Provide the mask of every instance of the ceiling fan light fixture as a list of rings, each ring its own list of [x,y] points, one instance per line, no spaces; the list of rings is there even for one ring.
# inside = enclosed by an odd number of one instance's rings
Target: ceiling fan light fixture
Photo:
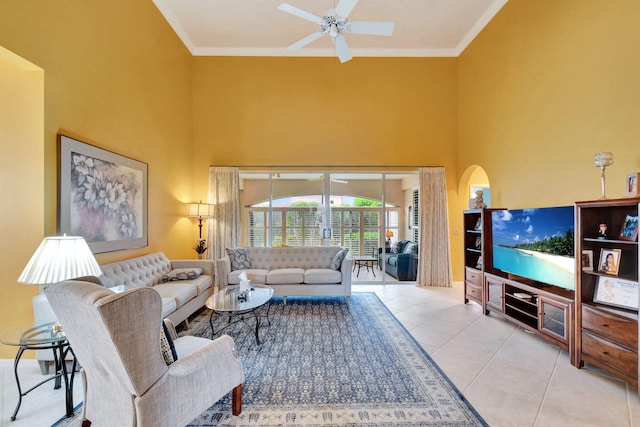
[[[336,37],[338,33],[337,26],[335,23],[330,25],[329,35],[332,37]]]
[[[277,9],[314,23],[320,26],[320,32],[313,33],[286,48],[291,51],[295,51],[311,43],[321,37],[322,35],[327,34],[331,37],[335,47],[335,50],[341,62],[349,61],[352,57],[343,32],[348,32],[369,35],[392,36],[394,24],[391,22],[369,22],[361,21],[349,22],[347,19],[350,13],[358,2],[358,0],[340,0],[335,9],[328,12],[327,16],[319,17],[289,4],[283,2]]]

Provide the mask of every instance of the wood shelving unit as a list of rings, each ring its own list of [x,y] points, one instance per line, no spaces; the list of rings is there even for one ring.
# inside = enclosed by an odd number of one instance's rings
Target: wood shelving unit
[[[464,292],[465,304],[472,300],[479,304],[484,308],[483,278],[483,253],[482,249],[484,245],[483,238],[483,220],[486,216],[481,209],[463,211],[464,249],[464,259],[465,273]]]
[[[580,368],[587,362],[611,373],[638,388],[638,298],[637,293],[639,276],[638,272],[639,254],[637,237],[632,240],[619,237],[622,228],[629,215],[637,217],[640,204],[640,198],[627,198],[623,199],[590,201],[576,203],[576,290],[576,311],[575,315],[576,337],[574,364]],[[617,274],[609,274],[600,270],[602,252],[607,253],[613,251],[619,254]],[[607,238],[598,238],[599,224],[607,224]],[[614,298],[604,291],[602,287],[617,284]],[[592,259],[591,266],[583,266],[579,254],[586,259]]]

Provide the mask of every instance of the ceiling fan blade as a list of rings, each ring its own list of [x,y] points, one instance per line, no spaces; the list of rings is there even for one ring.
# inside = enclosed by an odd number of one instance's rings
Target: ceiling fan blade
[[[344,180],[336,179],[331,179],[330,181],[335,183],[348,184],[348,181]]]
[[[322,20],[322,18],[305,11],[294,6],[290,5],[286,3],[283,3],[278,6],[279,10],[286,12],[306,20],[316,23],[320,23]]]
[[[310,35],[287,47],[287,50],[291,51],[295,51],[311,43],[324,35],[325,33],[321,31],[310,34]]]
[[[358,0],[340,0],[340,1],[335,9],[335,14],[346,19],[348,16],[351,12],[358,2]]]
[[[351,22],[347,30],[352,33],[370,35],[391,36],[393,32],[394,28],[394,22],[376,22],[358,21],[354,21],[356,22]]]
[[[345,38],[342,34],[338,34],[337,36],[333,38],[336,51],[341,63],[347,62],[352,59],[352,56],[349,49]]]

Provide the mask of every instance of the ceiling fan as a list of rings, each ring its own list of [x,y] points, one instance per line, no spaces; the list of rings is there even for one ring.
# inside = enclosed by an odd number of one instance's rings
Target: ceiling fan
[[[331,37],[334,46],[341,63],[349,61],[352,57],[345,38],[342,32],[371,35],[389,36],[393,33],[394,23],[390,22],[379,22],[359,21],[351,22],[347,20],[348,16],[358,2],[358,0],[340,0],[335,9],[328,12],[326,16],[320,17],[283,2],[277,9],[291,14],[315,23],[320,26],[320,30],[308,36],[289,46],[286,50],[295,51],[305,46],[327,34]]]

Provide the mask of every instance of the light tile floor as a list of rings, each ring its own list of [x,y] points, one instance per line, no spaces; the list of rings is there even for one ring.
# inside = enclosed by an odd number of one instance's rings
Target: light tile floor
[[[409,285],[354,285],[354,292],[374,291],[425,349],[482,416],[492,426],[640,426],[640,404],[636,391],[621,381],[589,367],[579,370],[570,365],[567,353],[539,338],[494,315],[483,316],[480,307],[473,303],[463,304],[462,285],[456,282],[453,288],[419,288]],[[0,370],[2,377],[2,390],[0,427],[49,426],[64,414],[64,391],[52,389],[52,384],[44,385],[25,397],[16,422],[9,419],[18,398],[13,373],[13,360],[0,360]],[[25,382],[38,382],[41,378],[36,361],[30,359],[21,361],[20,370]],[[82,386],[78,376],[74,392],[76,404],[81,400]]]

